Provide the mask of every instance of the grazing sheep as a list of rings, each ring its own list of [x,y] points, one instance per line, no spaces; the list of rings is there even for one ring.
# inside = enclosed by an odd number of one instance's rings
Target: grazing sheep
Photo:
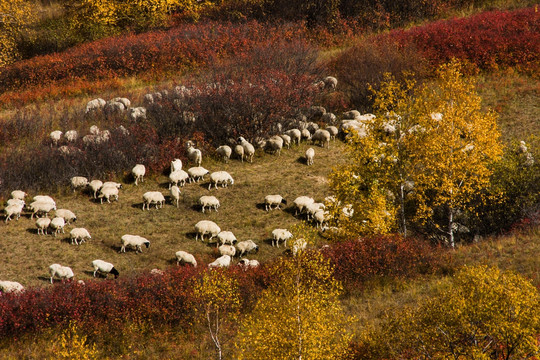
[[[91,239],[91,236],[87,229],[83,228],[75,228],[70,231],[70,234],[71,244],[75,244],[78,245],[84,242],[88,239]]]
[[[220,255],[228,255],[232,257],[234,257],[236,253],[236,249],[233,245],[229,245],[225,244],[218,247],[218,248]]]
[[[241,257],[245,254],[253,251],[258,253],[259,247],[253,240],[245,240],[247,241],[242,241],[237,243],[236,246],[238,253],[239,251],[239,256]]]
[[[63,133],[61,132],[63,131],[56,130],[54,131],[52,131],[49,136],[50,136],[51,142],[52,140],[52,145],[57,146],[59,141],[60,141]]]
[[[78,137],[78,132],[75,130],[69,130],[64,134],[65,140],[72,143],[76,141]]]
[[[308,148],[305,153],[306,164],[309,166],[309,165],[313,165],[314,161],[315,152],[313,148]]]
[[[232,185],[234,184],[234,180],[230,174],[228,172],[224,171],[218,171],[210,174],[210,181],[208,189],[209,189],[210,191],[212,184],[214,184],[216,189],[218,188],[218,184],[221,184],[222,187],[226,187],[229,183]]]
[[[127,109],[128,108],[122,102],[113,100],[108,101],[105,105],[103,109],[104,115],[108,118],[112,116],[117,116],[123,114]]]
[[[214,196],[201,196],[198,202],[200,206],[201,204],[201,209],[204,214],[206,208],[210,209],[208,210],[214,209],[217,213],[219,206],[220,208],[220,203],[218,199]]]
[[[104,274],[106,278],[107,277],[109,273],[114,275],[115,279],[118,278],[119,274],[118,270],[116,269],[112,263],[107,262],[98,259],[91,262],[94,269],[94,271],[93,276],[96,277],[96,273],[98,272]]]
[[[313,219],[316,223],[318,229],[320,227],[322,230],[325,226],[326,221],[327,223],[327,214],[324,210],[320,209],[313,214]]]
[[[234,148],[234,152],[237,157],[243,162],[244,158],[244,147],[241,145],[236,145]]]
[[[291,129],[285,132],[285,134],[289,136],[290,136],[291,140],[292,143],[296,142],[298,145],[302,137],[302,134],[300,130],[298,129]]]
[[[90,134],[93,135],[98,135],[100,132],[100,130],[96,125],[92,125],[89,129]]]
[[[273,240],[272,241],[272,246],[277,246],[279,249],[279,243],[280,241],[284,241],[285,247],[287,246],[287,240],[291,238],[292,238],[293,235],[288,230],[284,229],[276,229],[272,231]]]
[[[280,208],[280,204],[287,204],[287,201],[280,195],[269,195],[265,196],[265,209],[266,211],[273,210],[272,207],[273,205],[277,206],[273,209],[277,209],[281,210]]]
[[[176,171],[182,170],[182,165],[183,165],[181,160],[177,158],[172,161],[171,162],[171,173],[175,172]]]
[[[245,139],[243,137],[239,137],[238,141],[242,146],[244,149],[244,155],[247,161],[251,163],[253,162],[253,158],[255,151],[255,150],[254,146]]]
[[[186,144],[186,146],[187,156],[189,161],[196,164],[197,167],[201,166],[202,160],[202,154],[201,150],[195,148],[194,146],[194,142],[190,141],[189,140]]]
[[[7,224],[8,220],[11,220],[11,216],[16,215],[16,220],[18,220],[19,219],[23,209],[24,205],[25,204],[11,204],[7,206],[6,206],[4,210],[6,214],[6,218],[5,221]]]
[[[144,210],[146,205],[147,210],[150,210],[150,206],[151,204],[155,204],[156,205],[156,209],[161,208],[162,208],[165,202],[165,198],[161,192],[157,191],[150,191],[143,194],[143,204],[142,209]]]
[[[305,250],[307,246],[307,242],[305,239],[301,238],[294,240],[292,247],[291,248],[293,257],[299,254],[300,252]]]
[[[38,218],[36,221],[37,232],[38,236],[41,232],[42,235],[44,235],[48,234],[47,229],[50,225],[51,221],[52,220],[46,217],[45,217],[43,218]]]
[[[244,270],[246,270],[250,268],[256,268],[260,266],[260,265],[259,261],[254,259],[250,260],[246,259],[242,259],[238,262],[238,266],[240,266],[244,268]]]
[[[177,261],[177,265],[180,265],[181,263],[190,264],[194,266],[192,267],[197,267],[197,262],[195,258],[192,254],[189,253],[184,251],[179,251],[175,253]]]
[[[204,175],[209,174],[209,171],[201,166],[199,166],[195,167],[189,168],[187,172],[190,177],[189,179],[190,183],[192,180],[196,182],[198,182],[202,179],[204,179]]]
[[[12,293],[19,293],[24,291],[24,288],[20,283],[12,281],[0,281],[0,293],[5,293],[3,294]]]
[[[177,170],[175,171],[170,173],[169,178],[169,190],[173,185],[177,186],[179,185],[184,187],[186,180],[190,179],[189,178],[189,174],[183,170]]]
[[[72,186],[74,193],[78,187],[79,188],[86,187],[89,183],[87,178],[85,177],[80,176],[76,176],[71,178],[71,188]]]
[[[327,89],[335,90],[338,82],[336,78],[332,76],[327,76],[322,80],[324,84],[324,88]]]
[[[90,100],[87,104],[85,110],[85,114],[88,114],[95,111],[102,110],[106,104],[106,102],[104,99],[100,98],[95,98],[97,99]]]
[[[104,186],[100,189],[100,193],[98,196],[99,200],[100,198],[100,203],[103,204],[103,198],[105,198],[109,204],[111,202],[110,199],[112,198],[118,201],[118,199],[119,191],[117,187],[111,186]]]
[[[128,113],[128,117],[131,121],[136,122],[143,120],[146,120],[147,116],[147,111],[145,107],[137,107],[135,108],[130,108]]]
[[[279,156],[283,147],[283,139],[279,136],[273,136],[265,142],[264,146],[264,150],[269,153],[276,154]]]
[[[281,134],[280,137],[282,138],[283,142],[283,146],[287,148],[288,149],[290,149],[291,141],[291,137],[289,135],[285,134]]]
[[[42,213],[46,216],[52,210],[56,210],[56,205],[52,203],[48,202],[39,201],[35,201],[30,204],[28,208],[32,211],[31,218],[33,220],[33,216]]]
[[[313,143],[313,144],[318,143],[319,143],[322,148],[326,143],[328,149],[331,137],[329,131],[321,129],[318,130],[316,130],[311,139]]]
[[[56,277],[60,278],[63,282],[64,279],[69,280],[73,278],[74,274],[71,268],[57,264],[51,264],[49,268],[49,272],[51,276],[50,279],[51,284],[53,284],[53,278]]]
[[[237,241],[236,236],[230,231],[222,231],[217,234],[218,242],[218,244],[227,244],[234,245]]]
[[[53,233],[55,237],[60,231],[63,233],[65,233],[64,226],[65,228],[65,221],[63,218],[59,217],[56,217],[52,219],[50,224],[49,227],[54,231]]]
[[[94,200],[95,198],[96,200],[98,191],[100,190],[103,185],[103,182],[100,180],[93,180],[89,182],[89,186],[93,192]]]
[[[150,241],[143,237],[136,235],[132,235],[126,234],[121,237],[121,241],[122,245],[120,251],[119,250],[120,253],[125,252],[127,247],[131,247],[135,248],[135,253],[141,252],[142,254],[142,248],[143,244],[148,249],[150,245]]]
[[[19,190],[15,190],[11,192],[11,198],[16,199],[24,200],[27,194],[23,191]]]
[[[328,113],[323,114],[321,118],[321,121],[328,124],[329,123],[335,123],[337,120],[337,118],[335,114],[331,113],[328,112]]]
[[[209,269],[210,268],[217,267],[226,267],[230,266],[231,262],[231,257],[228,255],[223,255],[215,260],[214,262],[208,264]]]
[[[35,195],[32,200],[35,202],[46,202],[51,204],[56,205],[56,204],[53,198],[47,195]]]
[[[310,130],[310,133],[313,133],[320,129],[318,124],[313,122],[309,122],[306,127],[309,132]]]
[[[121,183],[114,182],[110,181],[103,183],[102,187],[116,187],[118,189],[122,189],[122,187],[123,187]]]
[[[346,112],[345,111],[342,115],[342,118],[345,119],[349,119],[353,120],[359,118],[360,118],[361,114],[358,110],[351,110]]]
[[[220,157],[227,163],[229,160],[232,153],[232,148],[226,145],[222,145],[216,149],[216,154]]]
[[[6,206],[8,206],[16,204],[24,207],[25,203],[25,201],[20,199],[15,199],[11,198],[13,199],[8,199],[6,203]]]
[[[77,219],[76,215],[71,211],[67,209],[59,209],[55,211],[55,216],[64,218],[66,224],[70,224],[70,222],[75,222]]]
[[[306,129],[302,129],[301,132],[301,138],[302,140],[306,140],[307,141],[311,139],[311,133]]]
[[[317,211],[326,209],[325,208],[325,205],[322,203],[316,203],[314,202],[310,204],[307,204],[305,208],[307,217],[308,222],[309,221]]]
[[[181,192],[178,186],[175,185],[170,188],[170,192],[173,205],[175,202],[176,204],[177,209],[179,206],[179,201],[181,193]]]
[[[331,140],[333,140],[335,141],[337,134],[338,136],[339,131],[337,127],[335,126],[327,126],[325,129],[330,135]]]
[[[296,198],[293,202],[295,207],[295,216],[299,214],[302,214],[305,209],[307,205],[314,203],[314,199],[306,196],[301,196]]]
[[[203,220],[195,224],[196,240],[197,241],[200,234],[201,238],[201,241],[204,241],[204,235],[209,234],[210,234],[209,242],[213,237],[214,237],[218,235],[221,231],[220,227],[215,223],[211,221],[207,220]]]
[[[132,174],[135,180],[135,185],[139,185],[138,184],[139,179],[142,183],[144,181],[144,177],[146,170],[145,171],[145,166],[142,164],[138,164],[134,166],[132,170]]]

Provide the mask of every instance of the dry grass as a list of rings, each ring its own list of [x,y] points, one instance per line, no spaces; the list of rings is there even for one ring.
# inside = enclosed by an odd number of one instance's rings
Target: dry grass
[[[214,221],[224,230],[233,231],[239,240],[252,239],[261,245],[259,253],[248,257],[264,261],[281,254],[284,248],[273,248],[268,241],[271,237],[271,231],[276,228],[289,228],[299,220],[286,210],[267,212],[260,205],[267,194],[281,194],[289,201],[288,208],[295,197],[302,195],[309,195],[320,201],[329,194],[326,178],[333,166],[340,162],[344,145],[338,141],[332,144],[329,150],[316,147],[315,165],[308,167],[300,160],[309,145],[303,144],[284,151],[280,157],[260,153],[251,164],[232,160],[227,164],[208,158],[204,159],[203,165],[211,171],[222,170],[230,171],[236,183],[231,187],[208,190],[208,180],[198,184],[188,184],[182,189],[183,195],[178,209],[169,203],[159,210],[142,211],[142,193],[151,190],[159,190],[168,195],[167,178],[161,175],[147,178],[140,186],[125,183],[118,202],[100,204],[93,201],[90,195],[68,191],[64,194],[52,194],[57,203],[57,207],[70,209],[79,217],[75,223],[66,227],[66,233],[57,237],[37,235],[35,221],[24,215],[20,220],[0,224],[0,251],[3,255],[0,279],[19,281],[26,286],[46,286],[48,267],[52,262],[71,266],[78,279],[89,279],[92,275],[91,261],[98,258],[114,263],[122,275],[155,268],[163,268],[174,265],[174,253],[181,249],[192,253],[203,262],[211,261],[216,255],[215,247],[194,240],[193,227],[199,220],[208,219]],[[151,247],[139,255],[131,251],[119,255],[120,239],[123,234],[138,234],[151,240]],[[220,211],[202,214],[195,205],[200,195],[213,194],[221,201]],[[69,243],[69,231],[74,227],[86,227],[93,237],[89,242],[76,246]]]

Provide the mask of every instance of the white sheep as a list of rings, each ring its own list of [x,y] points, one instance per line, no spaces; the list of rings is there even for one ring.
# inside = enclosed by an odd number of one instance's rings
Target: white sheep
[[[250,260],[246,259],[242,259],[238,262],[238,266],[240,266],[244,268],[244,270],[246,270],[250,268],[256,268],[260,266],[260,265],[259,261],[254,259]]]
[[[273,210],[272,206],[277,206],[273,209],[277,209],[281,210],[280,208],[280,204],[287,204],[287,201],[280,195],[266,195],[264,201],[265,199],[265,209],[266,211]]]
[[[307,220],[309,221],[317,211],[326,209],[325,208],[325,206],[323,203],[319,203],[313,202],[314,203],[307,204],[305,208],[305,211],[307,216]]]
[[[42,217],[44,218],[38,218],[36,221],[37,232],[38,236],[40,233],[43,235],[47,234],[47,229],[49,226],[52,220],[46,217]]]
[[[76,141],[78,137],[78,132],[75,130],[69,130],[64,134],[65,140],[72,143]]]
[[[307,205],[314,203],[314,199],[310,197],[305,196],[301,196],[296,198],[293,202],[295,207],[295,215],[302,214],[305,209]]]
[[[201,150],[195,148],[194,146],[194,142],[190,141],[189,140],[186,144],[186,146],[187,156],[190,162],[195,163],[197,167],[201,166],[202,160],[202,154]]]
[[[53,264],[49,266],[50,281],[52,285],[54,277],[57,277],[63,280],[69,280],[73,278],[74,274],[71,268],[66,266],[63,266],[59,264]]]
[[[138,184],[139,179],[142,183],[144,181],[144,177],[146,170],[144,165],[142,164],[137,164],[133,167],[132,172],[132,174],[135,180],[135,185],[139,185]]]
[[[209,269],[210,268],[217,267],[226,267],[230,266],[231,262],[231,257],[228,255],[223,255],[211,263],[208,264]]]
[[[265,151],[269,153],[276,154],[279,156],[283,147],[283,139],[279,136],[273,136],[265,142],[263,147]]]
[[[70,231],[70,234],[71,244],[75,244],[78,245],[84,242],[88,239],[91,239],[91,236],[87,229],[83,228],[75,228]]]
[[[301,138],[302,140],[306,140],[306,141],[311,139],[311,135],[310,131],[306,129],[299,130],[301,131]]]
[[[172,173],[176,171],[182,170],[182,165],[183,165],[181,160],[177,158],[171,161],[170,169],[171,174]]]
[[[234,150],[235,155],[243,162],[244,158],[244,148],[243,146],[238,144],[239,145],[235,145]]]
[[[175,185],[170,188],[170,192],[173,205],[175,202],[176,204],[177,209],[179,207],[179,203],[181,192],[178,186]]]
[[[342,114],[342,118],[345,119],[356,119],[360,117],[361,115],[361,113],[357,110],[352,110],[345,112]]]
[[[292,141],[290,136],[286,134],[281,134],[280,136],[283,140],[283,146],[287,148],[288,149],[290,149],[291,141]]]
[[[244,155],[247,161],[251,163],[253,162],[253,158],[255,151],[255,150],[254,146],[245,139],[243,137],[239,137],[238,141],[242,146],[244,149]]]
[[[20,293],[24,291],[24,287],[19,283],[14,281],[0,281],[0,293],[6,293],[4,294],[11,293]]]
[[[184,186],[187,179],[188,180],[189,179],[189,175],[186,171],[179,169],[181,170],[176,170],[170,173],[169,176],[169,188],[174,185],[176,186],[181,185],[179,186]]]
[[[63,132],[59,130],[54,130],[56,131],[52,131],[49,136],[50,136],[51,142],[52,140],[52,145],[58,145],[58,143],[61,139]]]
[[[91,135],[98,135],[100,132],[100,130],[97,125],[92,125],[91,127],[90,125],[89,131]]]
[[[313,165],[314,161],[315,152],[313,148],[308,148],[305,153],[305,157],[306,163],[309,167],[309,165]]]
[[[234,180],[230,174],[228,172],[224,171],[218,171],[210,174],[210,181],[208,189],[209,189],[210,191],[212,184],[214,184],[216,189],[218,188],[218,184],[221,184],[222,187],[226,187],[229,183],[232,185],[234,184]]]
[[[35,202],[45,202],[50,203],[54,205],[56,205],[56,204],[53,198],[47,195],[35,195],[32,200]]]
[[[218,252],[219,250],[220,255],[228,255],[232,257],[234,257],[236,253],[236,248],[232,245],[225,244],[218,247]]]
[[[15,199],[11,198],[13,199],[8,199],[6,203],[6,206],[8,206],[16,204],[24,207],[25,203],[25,201],[20,199]]]
[[[105,198],[109,204],[111,199],[111,198],[116,200],[117,202],[119,195],[119,191],[117,187],[113,186],[103,186],[100,190],[100,194],[98,196],[99,200],[100,198],[100,203],[103,204],[103,199]]]
[[[338,136],[339,131],[337,127],[335,126],[327,126],[325,129],[330,135],[331,140],[333,140],[335,141],[337,134]]]
[[[242,241],[237,243],[236,246],[238,253],[239,251],[239,255],[241,258],[244,254],[252,252],[258,252],[259,248],[259,246],[252,240],[245,240],[247,241]]]
[[[232,152],[232,148],[226,145],[221,145],[223,146],[219,146],[216,150],[216,154],[220,157],[226,162],[228,162],[231,156]]]
[[[157,191],[150,191],[143,194],[143,205],[142,209],[144,210],[146,205],[147,210],[150,210],[150,206],[151,204],[155,204],[156,205],[156,209],[161,208],[162,208],[165,202],[165,198],[161,192]]]
[[[214,237],[218,235],[221,231],[220,227],[215,223],[211,221],[207,220],[202,220],[195,224],[196,240],[197,241],[200,234],[201,238],[201,241],[204,241],[204,235],[209,234],[210,236],[209,241]]]
[[[327,76],[322,80],[324,84],[324,88],[327,89],[335,90],[338,82],[336,78],[332,76]]]
[[[331,136],[328,130],[319,129],[315,131],[311,138],[313,144],[318,143],[322,146],[323,148],[326,143],[328,149],[331,137]]]
[[[11,204],[7,206],[6,206],[4,210],[6,214],[6,218],[5,220],[6,224],[10,219],[11,221],[11,216],[16,215],[16,220],[18,220],[19,219],[23,209],[24,205],[25,204]]]
[[[136,122],[143,120],[146,120],[147,116],[147,111],[145,107],[137,107],[135,108],[130,108],[128,113],[128,117],[131,121]]]
[[[71,178],[71,186],[74,192],[75,192],[77,188],[79,188],[86,187],[89,183],[87,178],[85,177],[80,176],[76,176]]]
[[[103,183],[102,187],[116,187],[118,189],[122,189],[123,185],[120,183],[109,181]]]
[[[337,121],[337,118],[335,114],[329,112],[324,114],[323,114],[321,118],[321,121],[325,123],[333,123]]]
[[[230,231],[222,231],[217,234],[218,242],[218,244],[227,244],[234,245],[237,241],[237,239],[235,235]]]
[[[208,210],[214,209],[217,213],[219,206],[220,208],[220,203],[218,199],[214,196],[201,196],[198,202],[201,207],[201,209],[204,214],[206,208],[210,209]]]
[[[103,109],[104,115],[108,118],[112,116],[117,116],[123,114],[127,109],[128,108],[122,102],[113,100],[108,101],[105,105]]]
[[[209,173],[209,171],[203,167],[199,166],[195,167],[193,167],[189,168],[187,172],[190,177],[189,179],[190,183],[192,180],[196,182],[198,182],[202,179],[204,179],[204,176]]]
[[[64,226],[65,228],[65,221],[63,218],[59,217],[56,217],[52,219],[50,224],[49,226],[53,231],[54,236],[56,237],[57,234],[61,232],[60,231],[63,233],[65,233]]]
[[[284,229],[274,229],[272,232],[272,238],[273,236],[272,242],[272,246],[277,246],[279,249],[279,241],[283,241],[285,245],[286,248],[287,244],[287,240],[291,238],[292,238],[293,235],[288,230]]]
[[[93,276],[96,277],[96,273],[98,272],[104,274],[106,278],[107,277],[109,273],[114,275],[115,279],[118,278],[119,274],[118,270],[115,268],[113,264],[99,259],[97,259],[91,262],[94,269],[94,271]]]
[[[177,265],[179,265],[182,263],[190,264],[194,267],[197,267],[197,262],[194,256],[191,254],[185,251],[179,251],[175,253],[177,261]]]
[[[307,241],[305,239],[301,238],[294,240],[293,244],[291,247],[292,255],[295,256],[306,249],[307,245]]]
[[[150,245],[150,241],[143,237],[136,235],[132,235],[126,234],[121,237],[121,241],[122,247],[121,245],[120,253],[125,252],[127,247],[131,247],[135,248],[135,253],[141,252],[142,254],[142,248],[143,244],[148,249]]]
[[[313,214],[313,219],[316,223],[318,228],[324,229],[326,223],[328,219],[328,213],[325,211],[321,209],[320,209]]]
[[[100,180],[93,180],[89,182],[89,186],[93,192],[94,200],[95,198],[96,200],[98,191],[100,190],[103,185],[103,182]]]
[[[32,211],[31,218],[33,220],[33,216],[42,213],[46,216],[50,211],[55,210],[56,210],[56,206],[54,203],[39,201],[35,201],[30,204],[28,208]]]
[[[285,134],[289,136],[290,136],[291,140],[292,143],[296,142],[298,145],[302,137],[301,131],[298,129],[291,129],[285,132]]]
[[[66,209],[57,209],[55,212],[55,216],[64,218],[66,224],[70,224],[70,222],[75,222],[77,219],[76,215],[70,210]]]
[[[16,199],[24,200],[27,194],[23,191],[19,190],[15,190],[11,192],[11,198]]]
[[[96,98],[96,99],[91,100],[87,103],[85,111],[85,114],[89,114],[90,113],[98,110],[102,110],[106,104],[106,102],[104,99],[100,98]]]
[[[317,123],[313,122],[308,122],[306,128],[312,134],[318,130],[319,130],[319,125]]]

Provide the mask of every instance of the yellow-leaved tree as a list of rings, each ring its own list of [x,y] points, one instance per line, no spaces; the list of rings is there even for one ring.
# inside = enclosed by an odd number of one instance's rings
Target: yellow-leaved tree
[[[274,264],[271,270],[273,281],[268,289],[263,292],[252,311],[241,323],[236,345],[237,351],[235,358],[255,360],[270,359],[274,360],[307,359],[313,360],[342,358],[347,352],[352,335],[346,328],[351,320],[345,315],[338,298],[342,290],[341,286],[333,277],[333,270],[328,262],[319,251],[301,251],[293,259],[281,258]]]
[[[379,325],[378,329],[367,329],[360,337],[360,345],[365,359],[470,359],[488,360],[533,358],[539,354],[540,346],[538,335],[540,331],[540,293],[529,281],[518,274],[484,266],[475,266],[462,268],[449,283],[444,284],[435,296],[424,300],[415,307],[394,311]]]
[[[34,8],[30,2],[26,0],[0,0],[0,68],[13,62],[19,58],[19,53],[17,49],[17,37],[36,19],[35,15]]]

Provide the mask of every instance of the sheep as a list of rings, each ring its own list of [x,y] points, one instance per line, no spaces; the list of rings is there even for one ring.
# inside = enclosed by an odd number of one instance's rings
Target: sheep
[[[223,244],[227,244],[234,245],[237,241],[236,236],[230,231],[222,231],[217,234],[218,241],[218,245],[219,243]]]
[[[357,110],[352,110],[345,112],[342,114],[342,118],[345,119],[356,119],[360,117],[361,115],[361,113]]]
[[[103,182],[100,180],[93,180],[89,182],[89,186],[93,192],[94,200],[95,198],[96,200],[98,191],[100,190],[103,185]]]
[[[65,233],[64,226],[65,228],[65,221],[63,218],[59,217],[56,217],[52,219],[50,224],[49,227],[55,231],[53,233],[56,238],[56,235],[62,231],[62,233]]]
[[[179,159],[177,158],[171,161],[171,168],[170,172],[172,173],[176,171],[182,170],[182,161]]]
[[[133,122],[137,122],[142,120],[146,120],[147,116],[147,111],[145,107],[137,107],[135,108],[130,108],[128,114],[129,119]]]
[[[59,264],[53,264],[49,266],[50,280],[51,284],[53,284],[53,278],[56,277],[60,278],[63,282],[64,279],[69,280],[73,278],[74,274],[71,268],[69,267],[63,266]]]
[[[238,141],[242,146],[244,149],[244,155],[247,161],[251,163],[253,162],[253,158],[255,151],[255,150],[254,146],[245,139],[243,137],[239,137]]]
[[[24,205],[25,204],[12,204],[7,206],[4,210],[6,214],[6,218],[5,220],[6,224],[10,219],[11,221],[11,216],[16,215],[16,220],[18,220],[19,219],[23,209]]]
[[[103,109],[104,115],[108,118],[112,116],[123,114],[127,109],[125,105],[122,102],[118,101],[114,101],[114,99],[109,101],[105,104],[105,105]]]
[[[285,132],[285,134],[289,136],[290,136],[291,140],[292,143],[296,142],[298,145],[302,137],[301,131],[298,129],[291,129]]]
[[[330,139],[335,141],[337,134],[338,136],[339,131],[337,127],[335,126],[328,126],[324,129],[330,134]]]
[[[238,266],[242,266],[246,271],[249,268],[256,268],[260,266],[260,264],[258,260],[255,260],[241,259],[238,264]]]
[[[148,249],[150,245],[150,241],[143,237],[136,235],[132,235],[126,234],[121,237],[121,244],[122,244],[121,248],[119,252],[121,253],[126,251],[126,247],[131,247],[135,248],[135,253],[141,252],[142,254],[142,248],[143,244]]]
[[[226,163],[228,162],[232,153],[232,148],[226,145],[223,145],[219,147],[216,150],[217,155],[223,159]]]
[[[164,271],[163,271],[159,269],[155,268],[150,271],[151,276],[152,275],[157,276],[161,276],[165,274]]]
[[[237,157],[243,162],[244,158],[244,148],[243,146],[238,144],[234,148],[234,152]]]
[[[6,203],[6,206],[8,206],[16,204],[24,207],[25,203],[25,201],[20,199],[8,199]]]
[[[202,160],[202,154],[201,150],[195,148],[194,146],[194,142],[190,141],[189,140],[186,144],[186,146],[187,156],[190,162],[195,163],[197,167],[201,166]]]
[[[307,242],[305,239],[301,238],[294,240],[292,247],[291,246],[292,255],[295,256],[299,254],[300,252],[305,250],[307,246]]]
[[[118,199],[119,191],[117,187],[111,186],[104,186],[100,189],[100,193],[98,196],[99,200],[100,198],[100,203],[103,204],[103,198],[105,198],[109,204],[111,202],[110,199],[112,198],[118,201]]]
[[[231,262],[231,257],[228,255],[223,255],[215,260],[214,262],[208,264],[209,269],[210,268],[217,267],[226,267],[230,266]]]
[[[24,200],[27,194],[23,191],[19,190],[15,190],[11,192],[11,198],[16,199]]]
[[[93,126],[90,126],[89,131],[91,135],[98,135],[100,133],[100,129],[95,125],[91,125]]]
[[[324,210],[320,209],[313,214],[313,219],[316,223],[317,224],[317,228],[319,228],[323,229],[325,224],[327,221],[327,214]]]
[[[306,129],[302,129],[301,132],[301,138],[302,140],[306,140],[306,141],[311,139],[311,133]]]
[[[175,253],[175,255],[177,260],[177,264],[178,266],[182,263],[190,264],[194,267],[197,267],[197,262],[194,256],[191,254],[184,251],[179,251]]]
[[[313,144],[318,143],[320,143],[321,147],[324,147],[325,143],[329,149],[329,145],[331,136],[329,132],[330,131],[320,129],[315,131],[315,132],[311,138]]]
[[[189,179],[190,183],[192,180],[196,182],[201,181],[199,180],[204,179],[205,174],[209,174],[208,170],[200,166],[195,167],[189,168],[187,172],[190,177]]]
[[[121,183],[114,182],[110,181],[103,183],[102,187],[116,187],[118,189],[122,189],[122,187],[123,187]]]
[[[114,275],[114,279],[118,278],[119,274],[118,270],[115,268],[113,264],[99,259],[97,259],[91,262],[94,269],[93,276],[94,277],[96,277],[96,273],[98,272],[104,274],[106,278],[107,277],[109,273]]]
[[[238,253],[239,251],[239,256],[241,257],[245,254],[253,251],[258,253],[259,247],[253,240],[245,240],[247,241],[242,241],[237,243],[236,246]]]
[[[324,89],[326,89],[335,90],[338,82],[336,78],[332,76],[328,76],[324,78],[323,79],[322,81],[324,85]]]
[[[59,141],[60,141],[63,133],[59,130],[55,130],[50,133],[50,135],[49,135],[53,145],[57,146]]]
[[[165,203],[165,199],[162,193],[158,191],[150,191],[143,194],[143,204],[142,209],[144,210],[146,205],[147,210],[150,210],[150,206],[151,204],[155,204],[156,205],[156,209],[161,208],[162,208],[164,203]]]
[[[106,102],[104,99],[100,98],[95,98],[97,99],[90,100],[87,104],[85,110],[85,114],[89,114],[90,113],[98,110],[102,110],[106,104]]]
[[[183,170],[178,170],[171,172],[169,176],[169,190],[173,185],[177,186],[179,185],[184,187],[186,180],[190,179],[189,178],[189,174]]]
[[[204,214],[206,208],[210,209],[208,210],[214,209],[217,213],[219,206],[220,208],[220,203],[218,199],[214,196],[201,196],[198,202],[201,207],[201,209]]]
[[[80,176],[76,176],[71,178],[71,186],[74,192],[75,192],[77,188],[79,188],[86,187],[89,183],[87,178],[85,177]]]
[[[308,166],[313,165],[314,161],[315,152],[313,148],[308,148],[305,153],[305,157],[306,163]]]
[[[176,206],[178,209],[179,205],[179,201],[181,193],[180,189],[178,188],[179,187],[175,185],[170,188],[170,192],[173,205],[176,201]]]
[[[197,241],[200,234],[201,238],[201,241],[204,241],[204,235],[209,234],[210,234],[209,242],[213,237],[214,237],[218,235],[221,231],[220,227],[215,223],[211,221],[207,220],[202,220],[195,224],[196,240]]]
[[[135,184],[137,187],[139,179],[142,183],[144,181],[144,177],[146,170],[144,165],[142,164],[137,164],[133,167],[132,172],[132,174],[135,180]]]
[[[32,200],[35,202],[46,202],[51,204],[56,205],[56,204],[53,198],[47,195],[35,195]]]
[[[24,291],[24,287],[19,283],[14,281],[0,281],[0,293],[6,293],[4,294],[11,293],[19,293]]]
[[[296,198],[293,202],[295,207],[295,216],[299,214],[304,213],[303,212],[307,205],[314,203],[314,199],[306,196],[301,196]]]
[[[273,210],[272,207],[273,205],[277,206],[273,209],[277,209],[281,210],[280,208],[280,204],[287,204],[287,201],[280,195],[269,195],[265,196],[265,209],[266,211]]]
[[[39,213],[44,213],[45,217],[52,210],[56,210],[56,205],[52,203],[48,202],[38,201],[33,201],[29,206],[30,211],[32,211],[31,218],[33,220],[33,216],[38,214]]]
[[[291,137],[289,135],[285,134],[281,134],[280,137],[282,138],[283,142],[283,146],[287,148],[288,149],[290,149],[291,141]]]
[[[280,241],[284,241],[285,247],[287,246],[287,240],[291,238],[292,238],[293,235],[288,230],[284,229],[274,229],[272,232],[273,239],[272,240],[272,246],[277,246],[279,249],[279,243]]]
[[[235,256],[236,252],[236,249],[233,245],[229,245],[225,244],[218,247],[218,248],[220,255],[229,255],[231,258]]]
[[[71,244],[75,244],[78,245],[87,240],[85,239],[91,239],[91,236],[87,229],[83,228],[75,228],[70,231],[70,234]]]
[[[230,174],[228,172],[224,171],[218,171],[210,174],[210,181],[208,189],[210,190],[213,183],[214,184],[216,189],[218,188],[218,184],[222,184],[222,187],[226,187],[229,183],[229,181],[232,186],[234,184],[234,180]]]
[[[328,112],[328,113],[323,114],[321,118],[321,121],[325,123],[335,123],[337,120],[337,118],[335,114],[331,113]]]
[[[78,132],[75,130],[69,130],[64,134],[65,140],[72,143],[76,141],[78,137]]]
[[[37,233],[38,235],[41,233],[43,235],[47,234],[47,229],[50,225],[51,221],[51,219],[50,219],[46,217],[42,218],[38,218],[36,221]]]
[[[76,215],[71,211],[67,209],[57,209],[55,212],[55,216],[64,218],[64,219],[67,225],[68,224],[71,222],[75,222],[77,219]]]
[[[305,208],[307,217],[307,220],[310,220],[313,215],[318,211],[322,209],[323,210],[325,209],[325,205],[322,203],[318,203],[312,202],[314,203],[307,204]]]
[[[313,122],[309,122],[306,127],[307,130],[311,133],[313,133],[320,129],[318,124]]]
[[[283,139],[279,136],[273,136],[265,142],[264,146],[264,150],[267,152],[274,154],[280,155],[283,145]]]

